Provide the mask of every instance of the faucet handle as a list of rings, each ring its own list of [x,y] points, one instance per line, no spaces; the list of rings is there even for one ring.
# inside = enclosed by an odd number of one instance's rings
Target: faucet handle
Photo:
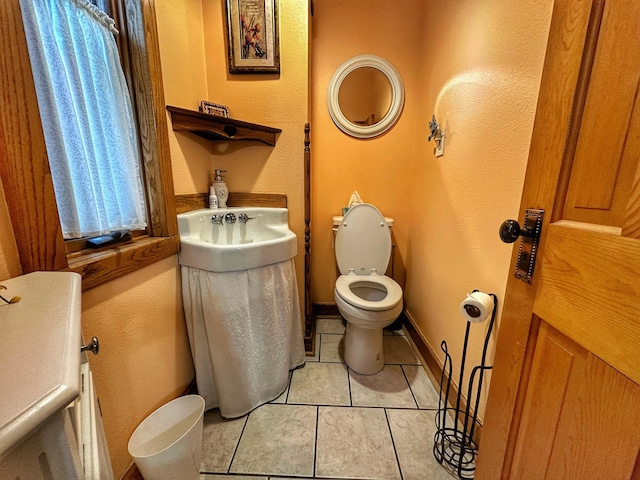
[[[255,218],[256,217],[251,217],[247,214],[246,213],[242,213],[238,215],[238,219],[241,223],[245,224],[250,220]]]
[[[222,225],[223,221],[223,217],[224,218],[222,214],[218,215],[219,214],[215,214],[211,216],[210,222],[213,224],[218,225]]]

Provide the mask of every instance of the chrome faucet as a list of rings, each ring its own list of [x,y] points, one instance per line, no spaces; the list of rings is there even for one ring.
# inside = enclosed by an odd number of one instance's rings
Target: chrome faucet
[[[210,222],[213,224],[218,225],[222,225],[224,216],[222,215],[215,214],[211,216]]]
[[[225,223],[229,223],[232,224],[236,222],[236,218],[235,214],[231,213],[227,213],[224,217],[224,219]]]
[[[239,214],[238,218],[240,222],[241,223],[246,224],[247,222],[256,217],[249,217],[248,214],[244,213],[240,213],[242,214]]]

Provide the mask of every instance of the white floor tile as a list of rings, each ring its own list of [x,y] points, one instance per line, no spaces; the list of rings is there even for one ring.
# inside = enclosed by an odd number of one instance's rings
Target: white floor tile
[[[434,435],[436,430],[434,423],[434,412],[422,410],[395,410],[389,409],[387,415],[396,451],[404,480],[448,480],[452,478],[437,461],[433,454]]]
[[[407,340],[405,336],[383,336],[383,348],[385,359],[385,364],[408,364],[419,365],[420,361],[416,355],[412,347]]]
[[[244,476],[230,475],[208,474],[201,474],[199,480],[270,480],[265,476]]]
[[[349,369],[352,402],[354,406],[386,407],[401,408],[417,408],[415,401],[401,367],[397,365],[385,365],[383,370],[373,375],[361,375]]]
[[[384,410],[370,408],[318,407],[318,423],[316,463],[316,478],[326,478],[399,480],[401,476],[398,467]]]
[[[321,334],[320,355],[320,362],[344,362],[343,351],[343,335],[331,334]]]
[[[345,331],[344,319],[340,318],[318,318],[316,325],[316,333],[319,334],[327,333],[338,334],[343,334]]]
[[[309,363],[304,367],[293,372],[287,403],[292,404],[325,405],[350,405],[349,384],[348,372],[344,363]]]
[[[317,407],[292,405],[267,404],[258,408],[250,413],[230,469],[230,473],[242,474],[312,476],[315,442]]]
[[[409,382],[411,389],[418,404],[418,407],[422,409],[437,409],[439,393],[434,387],[426,372],[422,366],[404,365],[402,367]]]
[[[255,410],[247,416],[232,420],[223,419],[215,409],[206,413],[203,441],[201,480],[299,480],[312,478],[386,480],[447,480],[451,478],[433,457],[434,416],[438,401],[438,392],[420,363],[420,358],[402,331],[386,332],[384,338],[385,368],[376,375],[366,376],[350,371],[343,362],[343,325],[340,318],[318,319],[315,357],[307,357],[305,367],[292,371],[287,390],[276,400]]]
[[[211,472],[226,473],[231,463],[232,458],[239,440],[246,421],[246,416],[235,419],[226,419],[221,416],[218,409],[206,411],[204,419],[202,452],[201,457],[201,471],[206,472]]]
[[[281,395],[269,403],[286,403],[286,401],[288,394],[290,386],[292,374],[293,374],[293,371],[289,371],[289,382],[287,383],[287,387]]]

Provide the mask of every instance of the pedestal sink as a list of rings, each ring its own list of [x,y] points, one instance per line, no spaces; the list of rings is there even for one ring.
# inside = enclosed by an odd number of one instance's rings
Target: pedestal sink
[[[301,366],[305,358],[299,300],[294,261],[297,249],[296,235],[289,229],[287,208],[235,207],[199,210],[177,215],[181,244],[179,259],[181,267],[183,303],[199,393],[205,400],[206,410],[219,407],[221,415],[229,418],[244,415],[258,406],[277,398],[288,385],[289,370]]]
[[[178,225],[181,243],[179,264],[213,272],[240,271],[281,262],[295,257],[297,250],[296,235],[288,228],[288,210],[284,208],[250,207],[235,207],[231,208],[207,209],[196,210],[178,215]]]

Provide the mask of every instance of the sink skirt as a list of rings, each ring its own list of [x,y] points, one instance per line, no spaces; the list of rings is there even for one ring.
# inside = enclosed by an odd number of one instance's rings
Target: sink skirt
[[[304,364],[305,356],[300,309],[294,263],[292,259],[287,261],[243,271],[227,272],[211,272],[185,266],[181,267],[184,310],[195,369],[198,392],[205,400],[206,410],[219,407],[222,417],[232,418],[244,415],[260,405],[277,398],[287,387],[290,370]]]

